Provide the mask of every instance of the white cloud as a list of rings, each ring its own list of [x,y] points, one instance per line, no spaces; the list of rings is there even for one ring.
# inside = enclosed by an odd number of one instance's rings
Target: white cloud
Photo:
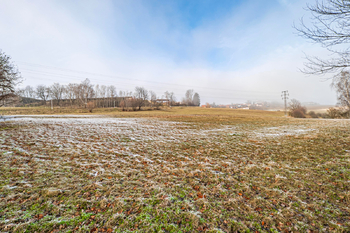
[[[163,6],[162,11],[151,10],[145,1],[136,2],[120,1],[76,1],[72,2],[50,1],[0,1],[0,29],[5,36],[0,37],[1,48],[15,60],[96,73],[117,75],[125,79],[92,76],[75,73],[74,77],[34,74],[25,70],[39,68],[18,63],[26,80],[22,85],[52,84],[54,79],[62,83],[79,82],[88,77],[93,83],[114,84],[121,90],[132,90],[138,84],[154,90],[160,95],[166,90],[175,92],[179,100],[189,87],[200,93],[202,102],[228,103],[250,99],[279,100],[281,91],[288,89],[291,95],[302,101],[311,101],[330,104],[335,103],[335,95],[329,87],[329,83],[320,83],[318,77],[307,77],[297,70],[303,66],[302,50],[311,54],[320,52],[318,46],[311,46],[301,39],[295,36],[291,26],[303,13],[304,0],[291,3],[285,0],[279,0],[281,4],[288,7],[268,9],[266,14],[253,19],[253,15],[260,7],[249,0],[225,16],[202,24],[196,28],[186,28],[179,18],[178,12],[173,12],[171,4]],[[50,70],[59,74],[69,74],[65,71]],[[171,83],[177,85],[167,85],[158,83]]]

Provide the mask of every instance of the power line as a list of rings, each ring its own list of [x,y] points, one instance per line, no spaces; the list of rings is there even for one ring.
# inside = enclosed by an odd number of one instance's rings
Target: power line
[[[130,81],[138,81],[142,82],[160,84],[164,85],[179,86],[188,88],[188,85],[185,85],[170,83],[159,82],[142,80],[138,79],[126,78],[118,76],[94,73],[84,71],[80,71],[50,66],[41,65],[37,64],[19,61],[17,62],[22,64],[34,67],[44,67],[44,68],[60,70],[66,72],[71,72],[83,74],[88,75],[103,77],[115,78],[120,79],[124,79]],[[196,86],[191,85],[191,87],[205,89],[215,90],[240,92],[268,93],[272,93],[274,92],[258,91],[254,91],[238,90],[215,88],[206,87]],[[32,70],[28,70],[28,71],[37,72],[45,74],[54,74],[56,73],[52,73],[43,71]],[[60,75],[68,76],[69,75],[59,74]],[[76,77],[78,76],[70,76],[72,77]],[[83,77],[78,77],[80,78],[82,78]],[[58,75],[57,72],[56,75]]]
[[[238,99],[236,98],[245,99],[263,99],[264,101],[269,100],[273,101],[276,98],[271,98],[264,96],[262,96],[258,94],[252,94],[246,93],[242,94],[236,93],[231,93],[231,96],[229,97],[218,96],[210,95],[199,95],[202,97],[207,98],[224,99],[234,101],[233,99]],[[43,78],[38,77],[34,77],[30,76],[30,78],[42,80]],[[52,79],[44,78],[50,80],[52,81],[56,81]],[[131,84],[126,84],[129,85],[133,85]],[[125,89],[125,86],[121,86],[124,87]],[[159,93],[160,92],[156,93],[159,94]],[[120,87],[119,85],[118,87]],[[162,95],[161,93],[160,95]]]
[[[70,75],[58,74],[48,73],[44,73],[30,70],[26,72],[36,74],[50,76],[59,77],[64,76],[68,77],[66,78],[72,77],[81,78],[85,78],[83,77]],[[238,95],[236,94],[243,95],[248,95],[253,96],[251,95],[257,96],[255,95],[262,96],[274,96],[276,95],[265,93],[256,93],[252,94],[248,93],[235,93],[231,91],[230,90],[230,94],[233,95]],[[128,85],[134,85],[130,83],[122,83],[118,82],[118,83],[108,81],[108,83],[112,85],[113,83],[114,85],[116,84],[119,86],[117,87]],[[30,76],[31,78],[45,80],[43,79],[47,80],[55,81],[57,80],[50,79],[45,77],[45,78],[38,77],[34,77]],[[150,86],[153,87],[157,87],[155,86]],[[181,89],[176,89],[179,90]],[[66,77],[62,77],[64,78]],[[211,89],[210,91],[212,91]]]
[[[110,81],[112,80],[101,79],[101,77],[109,77],[127,80],[128,81],[133,81],[135,80],[143,82],[155,84],[170,85],[172,86],[172,89],[174,89],[174,86],[180,87],[184,87],[188,88],[188,85],[174,84],[169,83],[157,82],[143,80],[122,78],[123,77],[116,76],[93,73],[83,71],[79,71],[66,69],[55,67],[41,65],[24,62],[19,62],[34,68],[35,69],[26,69],[28,68],[21,69],[26,72],[31,73],[35,75],[43,75],[48,76],[59,77],[64,79],[77,78],[85,79],[87,75],[98,76],[95,78],[90,78],[93,80],[104,81],[104,83],[108,83],[112,85],[124,86],[124,88],[128,86],[135,85],[132,83],[119,82]],[[275,100],[274,98],[270,98],[267,96],[277,96],[273,94],[275,92],[252,91],[236,90],[216,88],[212,88],[195,86],[193,87],[204,89],[209,89],[209,91],[213,91],[217,90],[230,92],[230,97],[225,97],[213,95],[201,95],[201,97],[208,98],[213,98],[231,100],[239,98],[242,99],[253,99]],[[33,67],[42,67],[55,70],[59,70],[65,72],[71,72],[79,74],[84,75],[84,77],[71,74],[54,72],[56,71],[37,70]],[[36,79],[58,81],[56,80],[50,79],[46,77],[44,78],[36,76],[37,77],[30,77]],[[240,91],[242,93],[236,93]],[[148,87],[151,85],[147,85]]]
[[[272,100],[275,98],[270,98],[263,96],[262,96],[258,94],[252,94],[246,93],[242,94],[236,93],[231,93],[231,96],[233,97],[224,97],[216,96],[200,95],[201,97],[212,98],[216,98],[229,99],[241,97],[242,98],[262,98],[267,100],[268,99]],[[36,79],[43,80],[44,78],[36,77],[34,77],[30,76],[30,78]],[[52,81],[56,81],[52,79],[45,78],[45,79],[51,80]],[[126,86],[121,85],[123,86],[117,86],[120,87],[126,88]],[[125,84],[128,85],[133,85],[131,84]],[[273,96],[272,94],[271,96]]]

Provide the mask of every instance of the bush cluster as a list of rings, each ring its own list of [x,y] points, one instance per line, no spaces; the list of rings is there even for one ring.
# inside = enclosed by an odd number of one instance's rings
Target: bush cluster
[[[298,100],[294,99],[293,98],[289,104],[289,115],[295,118],[329,118],[333,119],[342,118],[350,118],[350,111],[349,109],[344,107],[336,108],[329,108],[326,113],[316,113],[313,111],[311,111],[307,113],[307,111],[306,107],[301,105],[301,104]]]
[[[344,118],[349,118],[350,114],[349,115],[350,111],[350,110],[349,110],[345,108],[329,108],[327,111],[327,116],[328,114],[329,118],[335,119]]]
[[[306,114],[307,110],[306,107],[302,106],[300,102],[298,100],[294,99],[292,99],[290,104],[289,105],[289,115],[295,118],[306,118]]]
[[[322,118],[335,119],[350,118],[350,114],[349,110],[347,110],[340,108],[329,108],[327,111],[327,113],[316,113],[313,111],[308,112],[308,117],[315,118]]]
[[[327,113],[315,113],[314,111],[310,111],[309,113],[308,111],[308,116],[312,118],[330,118]]]
[[[292,109],[289,111],[289,115],[295,118],[306,118],[306,111],[307,111],[305,107],[300,107],[298,108]]]

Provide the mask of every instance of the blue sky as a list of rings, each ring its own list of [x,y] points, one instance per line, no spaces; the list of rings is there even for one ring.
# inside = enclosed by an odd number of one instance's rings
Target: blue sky
[[[329,87],[330,82],[321,82],[319,76],[306,76],[299,71],[303,67],[304,53],[327,56],[323,49],[297,36],[291,25],[303,16],[307,18],[308,14],[303,8],[314,1],[300,0],[282,0],[260,1],[256,0],[234,1],[211,1],[207,0],[195,1],[151,1],[71,0],[50,1],[38,0],[0,0],[0,30],[2,31],[0,39],[1,49],[13,58],[25,79],[22,86],[43,84],[79,82],[88,77],[93,84],[115,85],[118,90],[133,91],[135,86],[141,86],[154,91],[160,96],[166,91],[173,91],[180,101],[187,89],[193,89],[200,94],[202,103],[208,102],[225,103],[266,100],[271,101],[280,101],[280,91],[288,90],[292,97],[304,102],[316,102],[324,104],[336,104],[335,94]],[[102,75],[95,75],[67,70],[82,71]]]

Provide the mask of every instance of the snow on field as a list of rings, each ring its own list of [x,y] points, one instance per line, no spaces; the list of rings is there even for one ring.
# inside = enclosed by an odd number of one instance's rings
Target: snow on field
[[[210,157],[203,163],[194,158],[186,151],[171,151],[162,149],[165,147],[170,148],[174,145],[186,147],[189,141],[198,145],[190,152],[202,156],[206,154],[198,148],[208,147],[213,143],[212,147],[225,147],[226,143],[213,140],[217,137],[225,137],[225,140],[232,140],[244,134],[254,142],[256,140],[294,135],[306,135],[318,132],[316,124],[312,127],[304,125],[293,125],[273,127],[264,127],[252,130],[243,130],[237,127],[224,126],[208,129],[194,128],[188,123],[161,121],[156,119],[89,117],[76,115],[66,116],[54,115],[50,116],[16,116],[14,123],[25,126],[18,135],[5,135],[0,140],[0,151],[6,155],[11,156],[15,153],[23,153],[33,157],[38,162],[51,166],[59,166],[68,159],[64,156],[73,156],[74,164],[83,168],[94,167],[89,174],[100,175],[105,173],[104,164],[122,164],[130,166],[146,164],[154,172],[161,168],[172,170],[180,169],[187,166],[197,166],[215,174],[222,174],[212,163],[222,163],[218,161],[233,162],[227,156],[221,155],[217,158]],[[175,156],[183,159],[178,167],[177,161],[167,160],[168,153],[175,153],[170,157]],[[201,173],[201,170],[191,170],[191,174]],[[66,165],[67,170],[73,167],[71,163]],[[245,168],[250,169],[256,164],[250,165]],[[237,141],[237,146],[241,146],[241,142]],[[241,157],[240,153],[235,156]]]
[[[311,132],[315,132],[318,130],[314,129],[311,129],[305,126],[293,126],[295,127],[287,126],[283,126],[279,127],[270,127],[262,128],[262,129],[255,132],[256,136],[261,137],[276,137],[290,135],[295,135],[306,134]]]
[[[137,200],[143,207],[145,201],[152,197],[162,200],[165,206],[176,205],[190,218],[198,222],[200,218],[215,219],[223,208],[233,210],[259,208],[260,203],[267,202],[259,192],[281,198],[284,207],[291,200],[291,196],[300,195],[299,189],[306,181],[309,185],[315,183],[316,172],[326,164],[321,163],[316,167],[311,150],[318,150],[319,145],[312,145],[314,139],[335,129],[339,132],[350,127],[350,121],[313,120],[280,125],[261,126],[236,126],[218,125],[210,128],[200,127],[193,123],[162,121],[157,119],[74,116],[23,116],[12,118],[10,124],[22,126],[15,130],[0,131],[0,150],[2,171],[11,175],[0,177],[2,188],[8,195],[2,199],[9,202],[15,197],[24,197],[39,201],[39,197],[32,198],[33,193],[44,193],[48,196],[62,194],[72,197],[87,198],[89,205],[102,201],[98,197],[103,196],[110,204],[118,200]],[[301,204],[311,202],[305,197],[298,197]],[[13,219],[8,224],[15,222],[16,217],[9,214],[5,219]],[[204,212],[205,206],[211,206],[212,211]],[[16,215],[25,216],[25,211],[20,210]],[[290,137],[296,140],[290,144]],[[181,201],[185,197],[189,199],[185,202]],[[180,202],[175,202],[175,197],[179,198]],[[290,209],[281,212],[294,212]],[[243,203],[251,199],[250,204]],[[116,212],[114,216],[123,216]],[[293,186],[298,184],[298,190]],[[120,210],[127,214],[127,210]]]
[[[324,122],[318,122],[311,127],[308,125],[293,125],[273,127],[265,127],[252,130],[244,130],[235,127],[223,126],[211,129],[199,129],[191,128],[190,124],[178,122],[161,121],[154,119],[94,117],[90,116],[72,115],[67,116],[57,115],[44,116],[40,115],[34,116],[18,116],[10,118],[14,124],[24,125],[28,127],[22,130],[26,133],[21,135],[15,140],[8,140],[0,148],[16,148],[16,150],[27,153],[21,144],[29,139],[38,147],[43,147],[54,146],[62,150],[69,150],[70,153],[80,153],[87,150],[91,153],[101,154],[101,150],[127,154],[134,157],[138,156],[129,151],[130,147],[134,147],[136,143],[141,142],[153,144],[168,143],[183,143],[187,140],[198,139],[206,140],[216,135],[226,135],[234,137],[243,134],[256,139],[267,137],[276,137],[296,135],[305,135],[317,133],[319,127],[326,127],[327,125],[344,124],[342,121],[328,121],[326,126]]]

